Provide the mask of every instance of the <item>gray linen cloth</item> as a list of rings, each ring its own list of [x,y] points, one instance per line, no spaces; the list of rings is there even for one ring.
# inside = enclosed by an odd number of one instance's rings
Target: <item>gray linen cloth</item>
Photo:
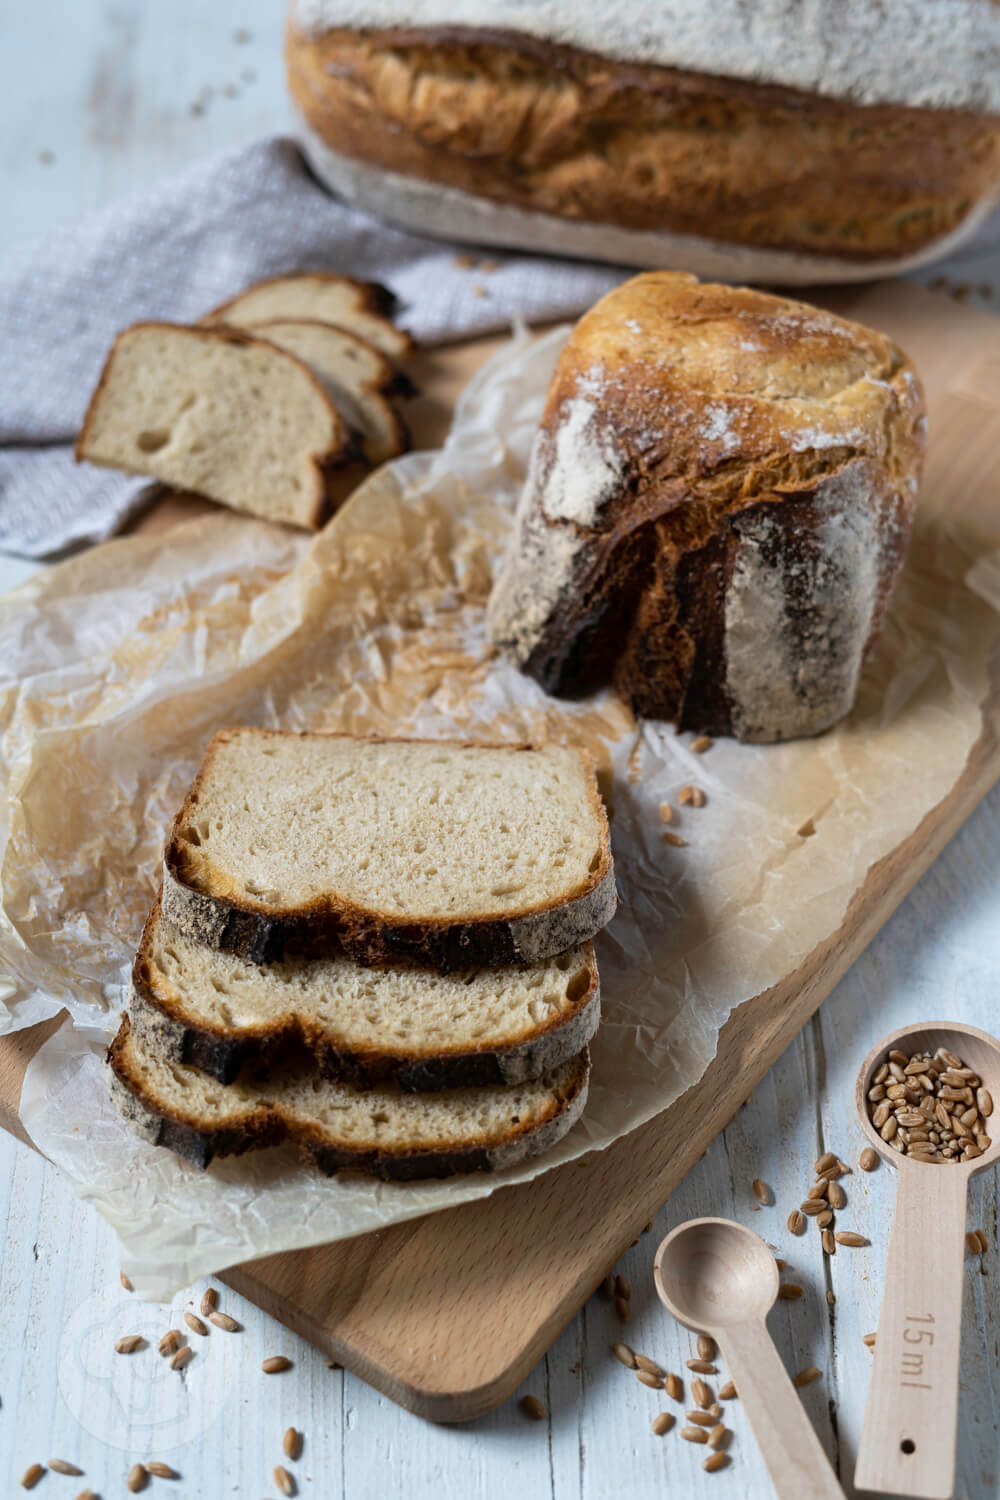
[[[213,157],[143,192],[3,254],[0,266],[0,550],[39,558],[113,534],[140,502],[148,483],[73,460],[72,447],[94,385],[117,331],[139,319],[191,321],[259,278],[302,269],[336,270],[386,283],[401,300],[400,321],[420,341],[433,343],[504,327],[518,315],[529,321],[576,315],[629,273],[602,266],[484,250],[495,268],[486,273],[456,262],[456,248],[381,223],[326,193],[310,174],[293,140],[271,139]]]

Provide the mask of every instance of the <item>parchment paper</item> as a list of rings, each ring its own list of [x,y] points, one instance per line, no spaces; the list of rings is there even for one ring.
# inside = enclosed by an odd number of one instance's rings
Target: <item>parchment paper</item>
[[[577,704],[557,703],[488,648],[482,614],[563,330],[534,340],[521,333],[484,368],[464,395],[445,449],[408,457],[375,474],[314,541],[221,512],[162,536],[119,540],[52,571],[0,602],[0,770],[6,782],[0,964],[17,988],[5,1001],[7,1030],[66,1006],[72,1017],[28,1069],[21,1116],[32,1137],[119,1232],[124,1267],[142,1293],[163,1298],[193,1278],[246,1258],[355,1234],[486,1194],[612,1142],[668,1105],[704,1072],[730,1009],[784,977],[835,929],[870,866],[900,843],[954,784],[978,735],[1000,599],[1000,557],[925,504],[886,632],[850,721],[818,740],[762,748],[721,741],[701,757],[667,724],[636,724],[611,692]],[[620,911],[597,945],[605,1008],[584,1121],[546,1159],[503,1174],[407,1187],[322,1179],[285,1148],[215,1164],[204,1174],[132,1136],[108,1105],[100,1058],[120,1006],[120,989],[153,891],[162,837],[213,731],[231,722],[524,740],[544,736],[585,744],[598,756],[611,811]],[[691,781],[707,792],[704,809],[681,809],[671,828],[689,841],[683,848],[665,842],[658,807]],[[815,835],[796,832],[811,817]]]

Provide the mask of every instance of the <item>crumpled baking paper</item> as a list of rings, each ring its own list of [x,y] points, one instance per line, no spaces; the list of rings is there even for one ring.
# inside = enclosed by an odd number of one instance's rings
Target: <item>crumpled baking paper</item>
[[[610,690],[578,704],[554,701],[489,647],[483,609],[500,558],[550,376],[566,330],[532,339],[521,332],[470,383],[442,451],[410,455],[375,473],[315,540],[221,512],[166,534],[117,540],[37,578],[0,602],[0,773],[4,782],[0,970],[16,986],[3,1007],[7,1030],[66,1007],[72,1019],[39,1052],[24,1081],[21,1117],[32,1138],[119,1233],[123,1265],[141,1294],[163,1298],[194,1278],[248,1258],[361,1233],[487,1194],[610,1143],[666,1107],[703,1074],[729,1011],[786,976],[837,927],[871,866],[898,845],[954,785],[978,736],[1000,600],[1000,561],[935,503],[925,503],[886,631],[849,721],[818,739],[760,748],[722,740],[701,756],[666,723],[637,723]],[[322,1178],[285,1147],[215,1163],[204,1173],[137,1139],[110,1109],[100,1063],[117,1021],[121,988],[154,889],[162,838],[213,731],[237,723],[516,740],[547,737],[585,745],[597,756],[610,809],[621,908],[597,943],[605,1017],[594,1046],[591,1097],[583,1120],[548,1157],[496,1175],[404,1186]],[[680,809],[678,791],[689,781],[706,791],[706,807]],[[658,809],[667,800],[679,811],[671,827],[687,845],[668,844]]]

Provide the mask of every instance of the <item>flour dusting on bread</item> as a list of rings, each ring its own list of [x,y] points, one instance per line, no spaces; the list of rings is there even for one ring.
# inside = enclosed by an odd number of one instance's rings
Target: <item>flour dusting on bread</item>
[[[508,554],[488,605],[490,635],[550,692],[575,694],[610,680],[639,716],[672,719],[681,728],[766,742],[819,733],[851,710],[863,662],[875,644],[905,548],[922,458],[925,423],[920,385],[903,352],[880,334],[806,305],[748,289],[700,284],[688,275],[649,272],[614,290],[581,319],[557,363]],[[574,506],[553,504],[549,484],[553,453],[580,483]],[[594,451],[619,455],[618,483],[607,487],[610,465],[594,465]]]

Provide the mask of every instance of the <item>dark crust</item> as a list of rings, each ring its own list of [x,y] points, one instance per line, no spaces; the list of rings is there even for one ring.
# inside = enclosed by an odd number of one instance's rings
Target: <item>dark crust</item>
[[[375,965],[406,960],[446,973],[459,969],[500,966],[524,961],[518,927],[528,928],[535,917],[540,928],[564,917],[568,939],[529,956],[533,959],[553,955],[594,935],[611,919],[616,903],[609,828],[590,756],[578,751],[589,771],[588,786],[592,810],[599,829],[599,864],[572,899],[555,907],[539,904],[519,909],[502,917],[459,922],[437,917],[418,924],[332,897],[299,909],[264,907],[247,899],[206,893],[187,884],[178,833],[191,816],[218,745],[229,735],[244,732],[235,728],[218,732],[208,746],[205,757],[172,828],[164,853],[162,902],[165,919],[193,940],[260,964],[275,961],[291,951],[307,957],[342,952],[361,964]],[[370,736],[365,743],[434,743],[457,747],[505,749],[514,752],[540,748],[529,744],[491,744],[469,741],[423,741],[406,737]],[[265,729],[252,731],[257,734],[315,737],[306,732]],[[346,733],[325,738],[358,739]]]
[[[239,1126],[203,1131],[172,1111],[146,1089],[143,1078],[130,1068],[124,1054],[130,1035],[130,1019],[124,1014],[118,1032],[109,1047],[105,1059],[111,1075],[113,1101],[121,1113],[154,1145],[163,1146],[203,1170],[214,1159],[294,1141],[303,1157],[327,1176],[343,1170],[359,1171],[385,1181],[405,1182],[501,1168],[503,1151],[545,1133],[571,1110],[589,1081],[589,1055],[583,1052],[575,1077],[559,1097],[554,1096],[545,1118],[535,1121],[530,1131],[512,1128],[487,1146],[443,1146],[442,1150],[384,1151],[358,1151],[332,1144],[308,1127],[296,1130],[270,1110],[249,1111]]]
[[[359,406],[366,400],[377,406],[383,418],[392,430],[392,451],[383,462],[409,451],[411,444],[411,434],[405,421],[392,403],[391,397],[412,395],[416,391],[406,375],[395,368],[389,358],[360,335],[317,319],[293,318],[278,318],[249,325],[250,331],[258,337],[275,342],[276,346],[287,350],[284,344],[270,333],[275,324],[331,330],[365,347],[368,354],[378,360],[379,372],[375,379],[363,382],[353,389],[347,389],[347,393]],[[366,453],[367,441],[363,432],[352,435],[353,455],[365,461],[365,472],[376,466]],[[335,405],[337,393],[335,389],[328,392]]]
[[[207,327],[175,324],[162,320],[144,320],[131,325],[116,336],[88,405],[74,449],[75,462],[87,461],[107,467],[116,467],[105,460],[93,458],[86,450],[97,411],[106,388],[120,343],[128,336],[139,330],[168,329],[202,340],[228,343],[236,346],[265,348],[290,360],[307,376],[332,416],[335,431],[338,435],[336,444],[324,453],[310,455],[316,478],[315,500],[311,519],[298,524],[318,530],[331,512],[331,484],[333,475],[355,460],[358,441],[348,428],[322,383],[307,364],[287,351],[242,329],[223,325]],[[231,503],[218,500],[221,505]],[[260,512],[246,512],[259,516]]]
[[[147,919],[132,970],[132,991],[125,1005],[137,1030],[142,1029],[161,1053],[209,1074],[222,1084],[232,1083],[246,1066],[274,1063],[292,1046],[308,1048],[322,1077],[363,1087],[393,1081],[405,1092],[435,1091],[457,1087],[499,1085],[511,1082],[512,1065],[519,1080],[536,1077],[581,1051],[595,1033],[600,1019],[600,994],[596,960],[591,947],[586,960],[590,983],[568,1016],[559,1016],[534,1028],[529,1035],[504,1047],[444,1051],[425,1055],[368,1049],[360,1051],[338,1045],[335,1036],[310,1026],[301,1016],[289,1015],[253,1031],[242,1029],[238,1036],[190,1015],[173,991],[167,989],[154,965],[151,952],[154,931],[161,919],[158,900]]]
[[[350,159],[532,213],[624,229],[708,237],[719,242],[838,257],[856,265],[912,254],[951,233],[994,192],[1000,173],[1000,122],[990,114],[881,104],[862,105],[785,87],[610,59],[576,48],[493,28],[333,28],[312,37],[288,25],[285,56],[291,93],[309,128],[335,152]]]
[[[393,291],[382,283],[355,278],[345,274],[301,268],[297,270],[258,280],[206,313],[199,321],[203,324],[225,323],[225,311],[238,302],[249,292],[259,288],[305,277],[328,282],[350,285],[358,294],[358,310],[376,317],[382,318],[404,345],[400,357],[413,351],[416,345],[412,336],[393,322],[400,301]]]
[[[764,326],[753,319],[802,306],[745,288],[728,288],[664,274],[636,277],[602,299],[578,324],[557,364],[536,443],[544,455],[585,372],[601,363],[607,379],[598,425],[626,460],[622,478],[591,529],[577,527],[569,578],[539,626],[523,626],[524,598],[544,573],[551,540],[570,524],[550,521],[543,511],[544,478],[538,480],[491,601],[490,632],[547,691],[571,697],[610,681],[638,717],[669,719],[683,729],[712,734],[733,734],[733,710],[726,693],[725,614],[728,589],[743,525],[768,511],[781,527],[787,615],[793,638],[806,643],[811,628],[809,600],[796,597],[796,563],[805,579],[826,484],[864,463],[869,507],[876,520],[880,562],[878,590],[861,660],[868,657],[878,636],[902,560],[914,509],[910,482],[919,475],[923,443],[919,383],[905,354],[882,335],[824,313],[804,355],[801,332],[778,321],[757,359],[774,359],[793,381],[800,367],[833,372],[838,355],[835,328],[863,358],[864,371],[892,388],[894,405],[861,410],[862,434],[837,446],[792,448],[762,400],[742,423],[735,452],[686,435],[702,420],[732,374],[718,374],[718,390],[665,374],[647,347],[678,327],[694,353],[701,344],[730,350],[743,327],[764,340]],[[617,330],[632,317],[643,325],[645,343],[614,365]],[[644,449],[633,438],[636,430],[653,434]],[[817,710],[815,734],[830,725]],[[776,721],[773,738],[787,737]]]

